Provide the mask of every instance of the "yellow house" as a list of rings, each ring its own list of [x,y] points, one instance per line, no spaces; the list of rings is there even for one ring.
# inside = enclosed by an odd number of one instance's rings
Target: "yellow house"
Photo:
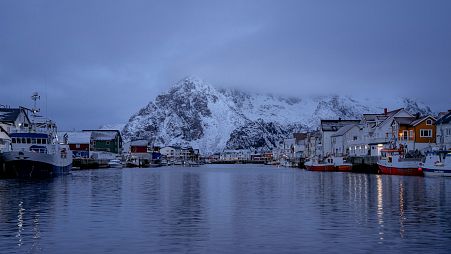
[[[423,117],[395,117],[392,124],[392,128],[394,136],[397,136],[397,140],[398,144],[402,144],[408,150],[417,150],[421,151],[436,143],[436,124],[435,126],[436,119],[432,116],[428,115]]]

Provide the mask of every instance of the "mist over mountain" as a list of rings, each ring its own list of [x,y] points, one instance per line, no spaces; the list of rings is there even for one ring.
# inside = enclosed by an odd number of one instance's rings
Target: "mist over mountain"
[[[173,145],[190,146],[200,149],[202,153],[210,153],[220,151],[226,148],[231,149],[239,149],[250,148],[258,150],[270,149],[278,146],[284,138],[291,137],[293,132],[312,130],[317,128],[321,119],[360,119],[363,113],[382,113],[385,106],[391,109],[403,107],[413,113],[430,114],[432,109],[410,98],[402,98],[396,99],[389,105],[345,96],[333,95],[327,96],[291,97],[245,92],[233,89],[216,88],[208,83],[196,77],[188,77],[179,81],[166,92],[159,95],[146,106],[130,117],[122,132],[125,139],[151,139],[155,145]]]

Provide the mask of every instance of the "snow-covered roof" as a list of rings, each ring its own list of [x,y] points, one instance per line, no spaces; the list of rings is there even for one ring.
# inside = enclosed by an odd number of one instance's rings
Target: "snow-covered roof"
[[[92,131],[92,132],[91,136],[93,140],[114,140],[118,134],[118,132],[116,131],[108,131],[101,130],[97,131]]]
[[[411,123],[412,126],[415,126],[424,121],[427,119],[430,119],[434,121],[436,120],[433,116],[429,115],[428,115],[426,116],[425,116],[416,120]]]
[[[346,125],[342,127],[333,135],[332,136],[332,137],[341,136],[345,134],[354,127],[358,125],[354,124],[348,124],[350,125]]]
[[[0,122],[15,122],[18,117],[21,111],[21,109],[17,108],[0,108]]]
[[[451,111],[449,112],[445,115],[441,117],[441,118],[436,121],[436,124],[447,124],[451,122]]]
[[[68,136],[68,143],[71,144],[90,144],[91,132],[74,131],[72,132],[59,132],[58,135],[61,140],[66,133]]]
[[[131,141],[130,144],[130,146],[147,146],[149,145],[149,141],[145,140],[134,140],[136,141]]]
[[[395,117],[394,120],[395,121],[399,124],[402,125],[410,125],[415,119],[415,117]]]
[[[321,130],[324,131],[337,131],[342,127],[351,124],[356,124],[360,123],[360,120],[321,120]]]

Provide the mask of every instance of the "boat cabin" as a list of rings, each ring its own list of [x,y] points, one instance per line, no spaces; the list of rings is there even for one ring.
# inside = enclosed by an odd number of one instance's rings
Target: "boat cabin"
[[[10,134],[11,138],[11,141],[12,149],[15,150],[31,151],[39,153],[47,153],[47,145],[51,143],[48,134],[38,133],[12,133]]]

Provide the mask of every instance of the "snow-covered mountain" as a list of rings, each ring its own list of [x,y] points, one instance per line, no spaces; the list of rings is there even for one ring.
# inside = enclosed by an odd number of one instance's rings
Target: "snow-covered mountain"
[[[296,97],[287,97],[262,94],[252,94],[230,89],[217,89],[201,79],[193,77],[187,77],[177,83],[167,92],[160,95],[153,101],[133,115],[123,129],[123,135],[125,139],[145,138],[154,140],[155,144],[162,145],[189,145],[199,149],[204,153],[220,151],[225,148],[237,149],[246,148],[266,149],[275,147],[285,138],[290,136],[294,131],[309,130],[317,128],[321,119],[360,119],[363,113],[374,113],[383,112],[384,105],[377,105],[342,96]],[[415,113],[419,111],[423,113],[432,112],[429,108],[410,99],[400,99],[390,107],[405,107]]]

